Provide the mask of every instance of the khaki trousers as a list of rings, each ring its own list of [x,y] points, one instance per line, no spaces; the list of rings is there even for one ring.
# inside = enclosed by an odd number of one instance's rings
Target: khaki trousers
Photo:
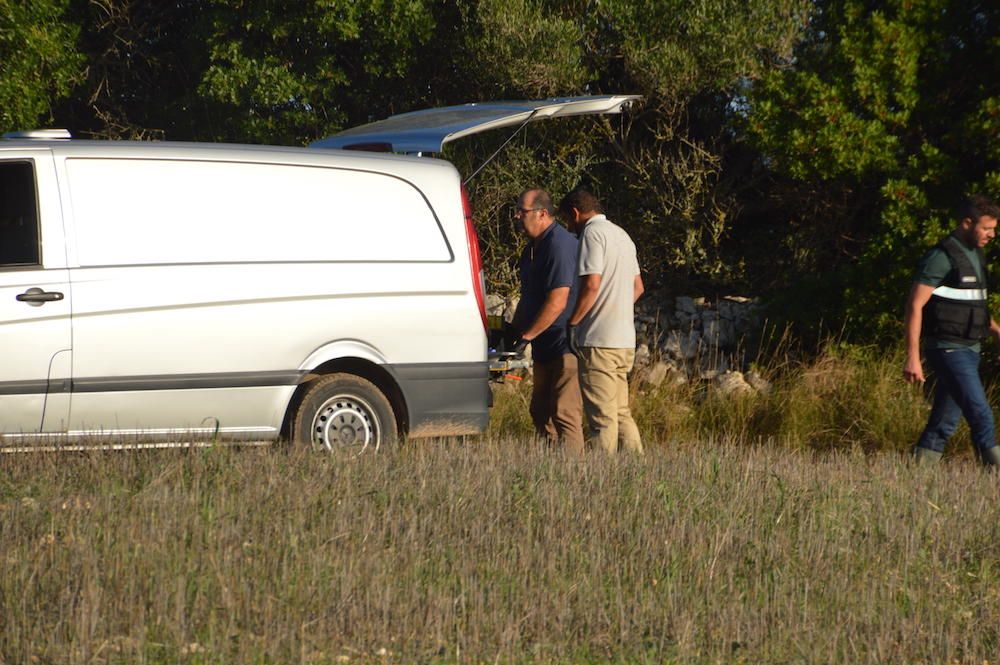
[[[533,384],[531,401],[529,410],[538,435],[545,438],[552,443],[562,442],[569,454],[576,456],[581,455],[584,449],[583,424],[583,407],[579,381],[577,357],[569,353],[543,363],[535,361],[533,365]]]
[[[620,444],[628,451],[643,454],[643,448],[639,432],[630,412],[627,374],[633,368],[635,353],[633,349],[621,349],[594,347],[579,347],[580,381],[585,410],[590,430],[589,442],[593,445],[598,445],[609,454],[616,454]]]

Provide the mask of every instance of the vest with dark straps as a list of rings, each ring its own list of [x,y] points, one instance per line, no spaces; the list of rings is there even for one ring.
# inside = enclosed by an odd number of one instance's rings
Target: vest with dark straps
[[[948,236],[936,246],[947,254],[952,267],[940,286],[934,289],[931,297],[923,310],[922,335],[938,340],[972,345],[983,339],[989,331],[990,317],[987,304],[987,284],[988,276],[985,258],[981,249],[976,249],[983,275],[981,280],[970,258],[959,246],[960,240],[954,236]]]

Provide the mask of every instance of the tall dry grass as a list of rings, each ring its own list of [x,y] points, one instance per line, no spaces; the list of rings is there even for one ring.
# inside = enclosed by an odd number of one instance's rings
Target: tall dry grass
[[[932,469],[910,467],[899,455],[822,454],[712,440],[652,449],[645,458],[610,460],[595,454],[578,463],[524,440],[428,441],[361,458],[272,449],[233,449],[0,457],[0,662],[13,663],[649,662],[980,663],[997,656],[1000,613],[1000,528],[996,477],[960,460]]]
[[[353,457],[282,448],[0,455],[0,663],[537,663],[564,662],[709,663],[994,663],[1000,650],[1000,516],[997,477],[963,458],[932,468],[913,467],[899,452],[919,429],[925,414],[919,393],[897,386],[894,362],[840,349],[772,376],[775,386],[768,396],[726,400],[700,387],[675,386],[636,396],[636,407],[649,444],[646,457],[609,459],[595,453],[575,463],[525,437],[527,386],[510,384],[499,393],[492,427],[509,427],[518,437],[492,432],[478,439],[415,442],[375,455]]]
[[[716,437],[750,443],[768,443],[791,449],[824,450],[906,451],[917,440],[929,413],[933,380],[923,387],[906,384],[902,379],[903,354],[872,347],[860,347],[833,341],[808,355],[775,353],[754,369],[772,384],[768,393],[737,396],[720,396],[709,382],[672,383],[668,380],[656,388],[642,387],[641,381],[633,381],[633,409],[641,430],[653,441],[690,441]],[[949,446],[948,456],[969,457],[972,451],[964,422]],[[987,389],[992,401],[996,391],[988,375]],[[493,423],[499,432],[506,426],[502,423]]]

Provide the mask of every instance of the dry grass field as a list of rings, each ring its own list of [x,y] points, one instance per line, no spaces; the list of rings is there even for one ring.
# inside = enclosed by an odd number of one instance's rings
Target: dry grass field
[[[372,456],[326,455],[284,448],[220,448],[137,452],[0,455],[0,663],[974,663],[997,663],[1000,652],[1000,476],[981,470],[963,453],[934,468],[912,467],[894,445],[833,445],[850,439],[849,421],[859,442],[877,435],[883,421],[847,402],[857,387],[842,366],[836,382],[812,376],[725,408],[710,395],[662,394],[636,396],[644,429],[651,434],[646,457],[609,459],[595,453],[574,462],[524,436],[490,432],[480,439],[413,442]],[[525,389],[517,386],[500,394],[494,426],[517,430]],[[845,391],[840,404],[806,403],[802,380]],[[897,408],[911,414],[897,436],[920,430],[921,401],[899,394]],[[804,417],[824,407],[846,415],[847,421],[812,419],[811,440],[794,439]],[[769,411],[793,393],[804,404],[793,425]],[[880,372],[870,366],[862,373],[870,381]],[[772,438],[754,439],[752,425]]]

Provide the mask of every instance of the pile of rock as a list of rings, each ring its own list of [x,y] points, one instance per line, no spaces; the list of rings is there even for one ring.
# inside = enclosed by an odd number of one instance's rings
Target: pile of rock
[[[668,379],[676,384],[693,380],[710,381],[717,391],[726,395],[735,395],[767,392],[770,388],[766,380],[756,372],[742,373],[752,359],[747,356],[747,345],[758,335],[762,324],[760,300],[738,296],[725,296],[713,302],[703,297],[680,296],[671,298],[662,294],[648,294],[637,303],[636,316],[637,346],[636,362],[640,379],[645,385],[658,386]]]
[[[762,325],[760,300],[738,296],[725,296],[713,302],[703,297],[678,296],[671,297],[663,293],[647,293],[637,304],[635,318],[637,336],[636,375],[645,385],[655,387],[665,383],[685,383],[692,380],[711,381],[716,390],[724,394],[748,394],[769,391],[768,383],[756,372],[742,373],[751,359],[747,357],[748,343],[758,335]],[[492,294],[487,297],[487,313],[510,323],[517,303]]]

